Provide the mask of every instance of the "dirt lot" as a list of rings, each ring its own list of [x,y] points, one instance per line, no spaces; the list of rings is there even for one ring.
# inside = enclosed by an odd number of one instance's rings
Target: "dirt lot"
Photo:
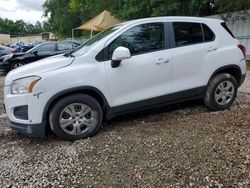
[[[250,117],[249,113],[250,107],[250,73],[248,79],[240,90],[237,100],[230,109],[219,112],[209,112],[200,101],[191,102],[121,117],[104,124],[100,133],[93,138],[71,142],[63,141],[50,134],[45,140],[25,137],[17,134],[9,129],[9,123],[1,107],[0,110],[0,122],[1,126],[0,141],[0,187],[21,187],[25,186],[32,187],[58,187],[62,186],[71,187],[246,187],[250,188]],[[2,94],[0,100],[2,104]]]

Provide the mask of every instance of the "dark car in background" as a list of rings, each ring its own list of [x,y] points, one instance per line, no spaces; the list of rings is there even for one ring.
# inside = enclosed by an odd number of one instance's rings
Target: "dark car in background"
[[[13,53],[17,52],[16,51],[15,49],[1,45],[0,46],[0,57],[1,57],[8,54]]]
[[[42,43],[44,42],[34,41],[34,42],[28,43],[23,44],[21,47],[20,52],[25,52],[29,50]]]
[[[0,72],[5,73],[9,72],[11,70],[26,64],[48,57],[60,54],[67,53],[80,46],[80,44],[75,42],[67,41],[62,41],[60,42],[45,42],[36,46],[28,51],[23,53],[10,54],[2,57],[2,61],[0,58]]]
[[[25,52],[38,45],[39,44],[44,43],[41,41],[34,41],[29,43],[19,42],[13,43],[8,45],[8,47],[15,49],[15,52]]]

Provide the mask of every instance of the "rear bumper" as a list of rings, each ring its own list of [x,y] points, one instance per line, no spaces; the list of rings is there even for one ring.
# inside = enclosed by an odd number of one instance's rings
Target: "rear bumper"
[[[24,135],[32,137],[44,138],[45,136],[45,130],[46,122],[43,122],[39,124],[21,124],[19,123],[11,122],[11,128],[16,131]]]

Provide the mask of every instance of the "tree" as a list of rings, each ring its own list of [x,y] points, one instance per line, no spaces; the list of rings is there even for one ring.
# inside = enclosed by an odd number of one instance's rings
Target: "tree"
[[[121,8],[121,6],[120,6],[123,1],[123,0],[118,1],[116,0],[70,0],[69,7],[71,12],[77,13],[80,17],[82,21],[87,21],[95,16],[104,10],[108,10],[112,12],[117,9]]]
[[[124,0],[122,4],[121,2],[122,7],[119,9],[114,9],[113,11],[116,16],[123,19],[133,19],[145,17],[158,16],[204,16],[209,15],[213,13],[213,8],[212,3],[213,5],[214,1],[208,0],[153,0],[146,0],[142,1],[138,0]]]
[[[46,0],[44,4],[44,14],[48,19],[48,20],[46,25],[50,27],[53,32],[62,37],[71,36],[71,29],[76,27],[92,18],[104,10],[108,10],[116,17],[121,20],[128,20],[146,17],[159,16],[206,16],[216,14],[222,14],[228,12],[250,9],[250,0],[240,0],[236,1],[228,0],[118,0],[63,0]]]
[[[201,16],[208,15],[212,14],[214,9],[212,5],[214,4],[214,0],[118,0],[120,1],[112,0],[70,0],[69,6],[71,11],[79,14],[82,19],[86,21],[99,13],[105,9],[110,11],[112,13],[118,18],[123,20],[127,20],[146,17],[155,16],[183,15],[194,16]]]
[[[81,19],[80,19],[79,15],[71,11],[70,10],[69,6],[70,0],[59,0],[61,1],[55,0],[46,0],[43,6],[44,8],[44,15],[49,19],[46,23],[46,27],[52,29],[49,31],[52,31],[57,37],[61,38],[71,36],[72,27],[73,28],[81,23]]]
[[[42,33],[43,31],[43,27],[41,23],[42,22],[37,21],[35,25],[34,24],[35,30],[35,32],[38,33]]]
[[[14,22],[14,21],[8,19],[4,19],[0,18],[0,33],[3,33],[17,35],[33,34],[37,34],[43,32],[42,24],[38,21],[35,25],[28,23],[27,23],[22,20],[18,20]]]

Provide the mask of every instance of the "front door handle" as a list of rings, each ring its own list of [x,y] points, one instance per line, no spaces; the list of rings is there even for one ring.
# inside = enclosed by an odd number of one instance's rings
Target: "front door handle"
[[[159,58],[157,63],[155,64],[159,65],[164,63],[165,64],[169,63],[171,61],[169,59],[161,58]]]
[[[218,49],[215,47],[211,46],[208,48],[208,52],[216,51]]]

